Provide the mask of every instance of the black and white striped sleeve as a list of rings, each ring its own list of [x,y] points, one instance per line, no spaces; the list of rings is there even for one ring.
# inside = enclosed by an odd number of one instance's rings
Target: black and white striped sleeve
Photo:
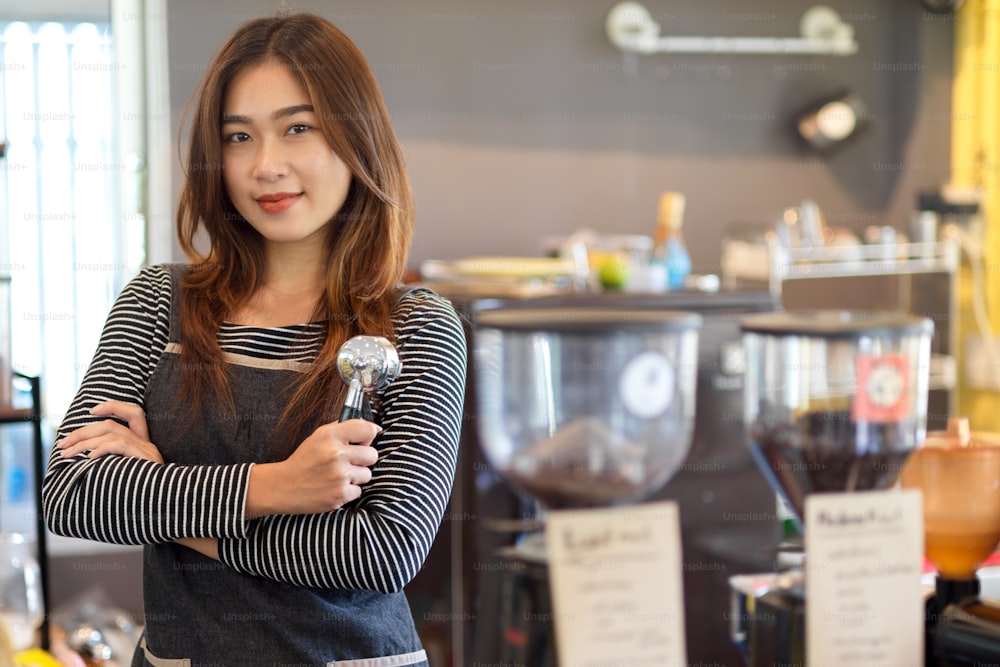
[[[55,446],[49,458],[42,494],[45,522],[55,534],[120,544],[148,544],[165,542],[182,537],[240,536],[245,532],[244,503],[251,464],[220,466],[182,466],[114,455],[89,460],[84,454],[64,459]],[[171,287],[169,271],[163,266],[147,267],[122,290],[107,318],[95,356],[56,435],[56,443],[77,428],[104,419],[90,414],[90,409],[101,401],[116,400],[143,406],[144,390],[168,340]]]
[[[220,539],[218,551],[223,562],[242,572],[301,586],[362,589],[392,592],[401,590],[418,572],[433,542],[448,502],[454,478],[463,411],[467,356],[464,330],[451,304],[424,289],[403,296],[397,328],[397,343],[403,371],[382,397],[381,433],[376,442],[380,457],[359,501],[337,511],[317,515],[271,516],[251,521],[246,539]]]

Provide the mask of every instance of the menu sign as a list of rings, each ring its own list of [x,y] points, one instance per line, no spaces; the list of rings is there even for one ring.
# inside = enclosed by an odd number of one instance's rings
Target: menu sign
[[[806,497],[805,558],[807,595],[806,636],[807,664],[811,667],[918,665],[924,661],[924,607],[921,579],[923,556],[923,515],[920,492],[892,490],[884,492],[867,492],[836,494],[816,494]]]
[[[622,508],[553,511],[546,517],[546,542],[549,558],[549,572],[560,667],[682,667],[687,664],[684,637],[681,544],[677,503],[667,501]]]

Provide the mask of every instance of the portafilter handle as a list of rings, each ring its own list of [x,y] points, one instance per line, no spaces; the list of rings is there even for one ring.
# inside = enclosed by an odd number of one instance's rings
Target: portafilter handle
[[[338,420],[342,422],[350,419],[363,418],[363,398],[365,393],[384,389],[400,376],[401,364],[396,348],[385,338],[380,336],[360,335],[351,338],[342,345],[337,356],[337,367],[339,375],[348,386],[348,392]]]

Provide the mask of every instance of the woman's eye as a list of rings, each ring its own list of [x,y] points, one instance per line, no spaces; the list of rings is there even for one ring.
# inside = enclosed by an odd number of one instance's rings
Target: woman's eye
[[[288,133],[291,134],[300,134],[311,129],[309,125],[303,124],[295,124],[289,128]]]
[[[224,140],[228,143],[241,143],[249,140],[250,138],[248,134],[243,132],[236,132],[225,136]]]

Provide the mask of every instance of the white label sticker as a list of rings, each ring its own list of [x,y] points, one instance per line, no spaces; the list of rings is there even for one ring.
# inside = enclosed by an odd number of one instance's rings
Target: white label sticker
[[[808,591],[806,606],[806,664],[812,667],[923,665],[925,613],[924,597],[920,584],[923,568],[923,509],[920,492],[913,490],[891,490],[857,493],[810,494],[805,503],[806,576]]]
[[[663,413],[673,400],[676,382],[674,366],[665,356],[657,352],[648,351],[640,354],[628,362],[620,378],[619,395],[627,411],[640,418],[649,419],[657,417]]]
[[[564,666],[677,667],[687,666],[684,621],[683,566],[679,509],[673,500],[628,507],[553,511],[546,517],[545,536],[549,557],[549,579],[559,664]]]

